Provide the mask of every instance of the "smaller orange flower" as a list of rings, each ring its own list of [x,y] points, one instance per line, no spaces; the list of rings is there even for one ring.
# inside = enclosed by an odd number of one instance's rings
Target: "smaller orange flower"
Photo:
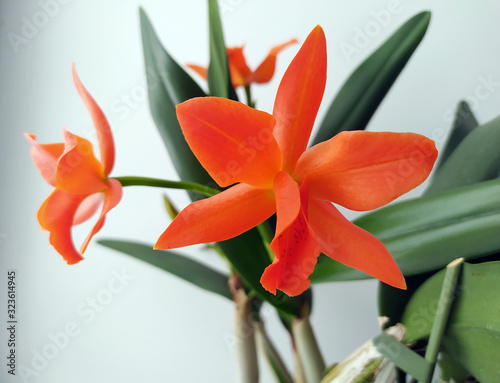
[[[284,43],[273,47],[268,54],[255,71],[252,71],[247,64],[243,52],[244,46],[226,49],[228,58],[231,80],[234,87],[250,85],[252,83],[262,83],[269,82],[274,75],[276,62],[276,57],[279,52],[290,45],[297,43],[297,39],[292,39]],[[192,64],[188,64],[188,66],[199,74],[205,79],[207,79],[207,68]]]
[[[97,134],[99,144],[101,161],[96,159],[90,142],[63,129],[64,143],[46,144],[40,144],[36,142],[36,135],[30,134],[25,134],[26,138],[33,144],[31,152],[34,162],[44,179],[55,188],[51,195],[45,200],[38,212],[38,220],[42,228],[50,232],[50,242],[70,265],[79,262],[91,239],[103,226],[106,214],[120,202],[122,194],[122,186],[119,181],[107,178],[114,165],[114,146],[112,134],[107,119],[98,105],[82,84],[73,65],[72,72],[75,86],[92,117]],[[100,216],[80,248],[80,253],[76,249],[72,241],[71,232],[72,226],[88,220],[98,209],[102,205]]]

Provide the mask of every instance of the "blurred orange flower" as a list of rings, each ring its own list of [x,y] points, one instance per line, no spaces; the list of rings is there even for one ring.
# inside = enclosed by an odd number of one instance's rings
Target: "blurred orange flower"
[[[326,141],[307,149],[309,138],[324,91],[326,80],[326,43],[323,29],[318,25],[310,34],[288,68],[279,86],[272,115],[256,110],[236,101],[213,97],[191,99],[177,106],[177,115],[186,139],[195,155],[208,172],[221,187],[233,186],[212,197],[192,203],[182,210],[157,241],[155,248],[170,249],[200,243],[223,241],[236,236],[263,222],[276,212],[277,216],[276,232],[270,246],[275,256],[274,261],[264,270],[261,280],[263,287],[274,294],[278,288],[290,296],[299,295],[310,286],[309,277],[321,252],[338,261],[367,273],[392,286],[405,289],[405,280],[397,265],[385,247],[377,238],[348,221],[331,202],[359,211],[375,209],[386,204],[420,184],[428,177],[437,156],[434,142],[423,136],[411,133],[374,132],[358,131],[343,132]]]
[[[114,164],[114,146],[112,134],[107,119],[98,105],[82,84],[73,65],[72,71],[75,87],[90,113],[96,130],[99,144],[101,161],[97,160],[93,152],[92,145],[89,141],[63,129],[64,143],[46,144],[40,144],[36,142],[36,136],[32,134],[25,134],[26,138],[31,142],[32,146],[31,154],[34,162],[44,179],[55,188],[51,195],[45,200],[38,212],[38,220],[42,228],[50,232],[50,242],[70,265],[79,262],[90,240],[103,226],[106,214],[120,202],[122,194],[122,186],[117,180],[108,178]],[[102,205],[100,216],[80,248],[79,253],[73,243],[71,233],[72,226],[88,220],[98,209]]]
[[[241,86],[246,86],[252,83],[262,83],[269,82],[272,78],[275,72],[276,58],[277,54],[285,48],[292,44],[297,43],[297,39],[292,39],[284,43],[271,48],[268,54],[255,71],[252,71],[247,64],[245,57],[243,54],[243,47],[228,48],[226,49],[227,53],[231,79],[232,83],[235,88]],[[207,79],[207,68],[192,64],[188,64],[187,66],[194,70],[205,79]]]

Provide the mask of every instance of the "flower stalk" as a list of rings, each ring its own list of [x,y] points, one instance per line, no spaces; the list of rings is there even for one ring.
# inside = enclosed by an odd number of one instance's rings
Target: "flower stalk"
[[[206,196],[211,196],[215,195],[219,193],[219,191],[210,187],[193,182],[185,181],[175,181],[159,179],[155,178],[132,176],[124,176],[120,177],[113,177],[121,183],[123,187],[128,186],[146,186],[166,188],[181,189],[196,192],[202,194]]]
[[[239,278],[238,274],[233,274],[229,280],[228,284],[233,296],[236,310],[235,323],[235,349],[237,360],[238,376],[237,383],[257,383],[259,380],[259,372],[255,337],[254,322],[252,316],[252,300],[248,298]]]
[[[267,332],[266,332],[264,323],[261,321],[254,321],[254,327],[259,347],[262,351],[272,370],[276,378],[279,383],[293,383],[293,379],[282,359],[275,347],[268,336]]]
[[[320,351],[314,332],[309,319],[310,314],[308,305],[304,305],[301,317],[295,318],[292,321],[292,333],[299,361],[304,373],[306,379],[306,383],[316,383],[321,381],[325,368],[325,363]]]

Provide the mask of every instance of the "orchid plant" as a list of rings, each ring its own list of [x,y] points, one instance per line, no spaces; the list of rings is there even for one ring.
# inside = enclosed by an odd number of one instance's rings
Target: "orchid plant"
[[[79,263],[91,239],[104,225],[105,217],[121,200],[124,187],[136,185],[186,189],[193,202],[180,211],[169,209],[173,220],[152,246],[119,240],[99,240],[103,245],[142,260],[234,302],[236,309],[235,331],[251,322],[254,332],[238,340],[239,382],[257,382],[259,374],[255,338],[260,337],[263,351],[278,382],[404,382],[407,377],[430,383],[439,360],[441,381],[465,382],[473,376],[482,383],[500,379],[498,307],[500,303],[494,291],[500,274],[498,229],[500,225],[500,158],[497,148],[500,141],[500,118],[479,126],[470,112],[468,119],[458,119],[437,165],[438,153],[432,139],[412,132],[368,132],[364,128],[424,36],[431,16],[427,11],[412,17],[355,70],[332,102],[309,147],[310,138],[326,84],[327,57],[325,32],[317,25],[304,40],[280,81],[272,114],[255,109],[249,85],[269,81],[274,73],[277,53],[298,41],[293,39],[274,47],[255,71],[250,70],[243,55],[243,47],[226,49],[216,0],[209,0],[210,63],[207,68],[187,65],[208,80],[207,94],[161,45],[144,10],[140,12],[146,66],[156,72],[162,83],[149,89],[150,109],[182,181],[174,181],[132,176],[110,178],[115,156],[112,132],[105,115],[72,68],[75,87],[93,119],[99,143],[100,161],[95,157],[90,142],[63,129],[64,143],[39,144],[34,135],[25,134],[32,145],[32,157],[43,178],[55,189],[38,210],[38,221],[49,234],[50,242],[68,264]],[[381,335],[354,351],[346,360],[327,369],[310,323],[312,284],[372,277],[380,280]],[[296,363],[293,376],[274,347],[258,311],[264,301],[275,307],[291,337]],[[170,250],[200,243],[210,244],[229,264],[228,276]],[[91,218],[101,207],[100,215],[78,252],[72,240],[71,227]],[[425,181],[435,168],[423,197],[387,205]],[[375,210],[350,223],[334,205],[357,211]],[[244,86],[248,103],[239,102],[235,87]],[[429,309],[431,319],[417,324],[416,314]],[[479,154],[474,150],[480,145],[485,149]],[[424,357],[413,350],[425,350]]]

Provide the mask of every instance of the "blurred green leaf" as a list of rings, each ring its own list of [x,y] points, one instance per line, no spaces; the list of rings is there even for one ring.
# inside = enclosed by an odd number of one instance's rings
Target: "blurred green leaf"
[[[163,196],[164,207],[169,217],[173,220],[179,213],[179,212],[170,199],[165,193]]]
[[[446,332],[442,344],[444,350],[457,361],[480,382],[495,382],[500,381],[500,355],[498,351],[500,347],[500,322],[499,318],[500,296],[498,292],[498,284],[500,280],[500,262],[488,262],[479,264],[465,264],[459,282],[459,289],[455,297]],[[406,328],[405,342],[411,342],[428,337],[431,330],[445,273],[441,271],[424,283],[413,296],[406,308],[402,321]]]
[[[461,188],[394,204],[368,214],[353,222],[373,234],[384,243],[398,264],[404,275],[414,275],[440,269],[456,258],[463,257],[468,260],[492,254],[500,250],[500,180],[492,180]],[[311,277],[312,283],[370,278],[365,274],[323,257]]]
[[[207,291],[215,293],[228,299],[232,300],[232,295],[229,289],[227,276],[196,261],[183,255],[172,251],[154,250],[152,245],[147,245],[129,241],[110,240],[100,239],[98,243],[109,248],[116,250],[157,267],[191,283]]]
[[[468,377],[469,377],[469,373],[461,366],[461,364],[454,359],[448,354],[442,351],[440,359],[438,363],[440,368],[440,372],[441,374],[440,379],[444,382],[465,383]]]
[[[444,164],[436,173],[430,185],[426,191],[426,194],[430,195],[438,192],[497,178],[500,172],[500,117],[497,118],[487,123],[476,128],[465,137],[451,154]]]
[[[191,98],[205,96],[205,94],[197,84],[172,58],[162,46],[144,10],[140,9],[141,30],[148,87],[149,103],[151,113],[160,134],[164,141],[173,164],[182,180],[217,187],[211,178],[195,157],[185,140],[177,119],[175,108],[177,104]],[[199,194],[190,192],[191,199],[205,198]]]
[[[402,26],[380,47],[354,71],[345,83],[330,106],[324,119],[313,141],[313,145],[326,140],[332,137],[341,131],[360,130],[364,129],[387,93],[419,44],[424,36],[430,21],[431,13],[426,11],[418,14],[410,19]]]
[[[405,278],[407,286],[407,290],[398,289],[379,281],[378,288],[378,310],[379,316],[381,316],[389,318],[388,323],[384,324],[384,329],[399,323],[405,307],[410,298],[420,285],[432,275],[432,273],[425,273],[412,276],[408,276]]]
[[[223,33],[222,25],[220,17],[219,8],[217,0],[208,0],[209,28],[209,37],[210,59],[208,70],[208,82],[210,94],[213,96],[235,99],[235,93],[231,81],[225,43]]]
[[[467,102],[462,100],[458,105],[455,115],[452,128],[447,140],[442,150],[440,151],[438,160],[434,168],[437,170],[443,165],[452,153],[462,141],[472,130],[478,126],[478,123],[473,114]]]

